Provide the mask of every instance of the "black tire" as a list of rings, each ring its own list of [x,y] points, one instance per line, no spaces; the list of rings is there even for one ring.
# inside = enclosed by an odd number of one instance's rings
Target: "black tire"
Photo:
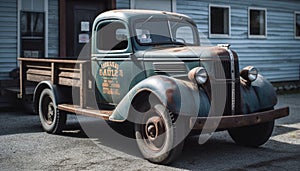
[[[163,164],[167,164],[171,162],[177,158],[181,153],[183,148],[184,142],[184,138],[179,142],[176,140],[180,139],[178,131],[181,128],[176,127],[169,111],[161,104],[159,103],[149,108],[150,109],[142,114],[142,116],[138,116],[135,125],[135,135],[137,143],[141,153],[145,158],[151,162],[156,163]]]
[[[55,102],[55,97],[53,93],[50,89],[45,89],[41,92],[38,105],[38,109],[40,120],[42,124],[43,130],[47,132],[48,133],[58,134],[61,133],[66,123],[67,116],[66,113],[58,110],[56,100]]]
[[[268,141],[272,134],[274,126],[274,120],[272,121],[263,123],[255,125],[248,126],[244,127],[236,128],[228,130],[229,134],[231,137],[235,142],[236,143],[244,146],[257,147],[261,146],[262,145]]]

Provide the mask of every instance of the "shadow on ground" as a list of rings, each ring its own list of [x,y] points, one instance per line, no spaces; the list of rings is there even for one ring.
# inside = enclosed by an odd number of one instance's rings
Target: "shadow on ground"
[[[300,146],[271,140],[269,140],[266,144],[259,148],[255,148],[245,147],[234,144],[226,131],[215,133],[208,142],[202,145],[198,145],[198,136],[189,137],[186,141],[184,149],[182,154],[177,161],[170,164],[170,167],[182,169],[195,170],[207,170],[205,169],[214,170],[238,170],[261,169],[268,168],[268,170],[273,168],[278,170],[278,165],[286,165],[283,163],[292,163],[291,167],[299,165],[297,162],[300,158]],[[141,157],[134,139],[128,138],[120,135],[113,130],[103,121],[87,120],[86,118],[76,124],[74,123],[68,126],[69,128],[76,127],[81,131],[85,132],[83,137],[81,133],[69,134],[64,134],[67,136],[71,136],[83,138],[88,137],[94,139],[96,144],[126,153],[137,157]],[[275,136],[287,133],[297,129],[278,126],[272,135]]]

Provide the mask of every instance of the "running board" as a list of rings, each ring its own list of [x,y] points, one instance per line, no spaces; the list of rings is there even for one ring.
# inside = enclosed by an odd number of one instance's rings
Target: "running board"
[[[90,107],[84,109],[79,106],[80,105],[64,104],[59,104],[58,107],[58,109],[64,111],[76,114],[79,114],[92,117],[101,118],[105,120],[108,120],[110,115],[112,114],[114,110],[99,110],[91,108],[88,108]]]

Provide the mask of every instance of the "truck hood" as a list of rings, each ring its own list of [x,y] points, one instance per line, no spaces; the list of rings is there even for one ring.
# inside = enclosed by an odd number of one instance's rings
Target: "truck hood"
[[[171,46],[165,47],[161,46],[156,48],[146,50],[142,53],[144,60],[144,66],[148,77],[152,75],[160,74],[174,76],[187,76],[188,72],[192,69],[196,67],[202,66],[206,67],[211,74],[214,71],[209,71],[211,67],[207,65],[209,65],[209,61],[217,59],[223,57],[228,57],[228,53],[226,49],[218,47],[209,47],[189,46],[177,47]]]
[[[218,47],[209,47],[193,46],[173,47],[175,46],[169,47],[171,46],[166,47],[162,46],[163,47],[159,47],[146,50],[143,55],[145,59],[154,58],[177,58],[182,59],[209,58],[225,56],[228,56],[226,49]]]

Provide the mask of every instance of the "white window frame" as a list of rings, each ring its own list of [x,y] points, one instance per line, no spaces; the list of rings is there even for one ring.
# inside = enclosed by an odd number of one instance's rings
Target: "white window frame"
[[[209,29],[208,27],[209,34],[209,38],[230,38],[231,34],[231,7],[227,5],[221,5],[209,4]],[[227,8],[228,10],[228,27],[229,31],[228,29],[228,34],[212,34],[211,31],[211,9],[212,7],[221,8]]]
[[[296,39],[300,39],[300,36],[298,36],[296,35],[297,31],[296,22],[297,21],[296,18],[297,15],[300,15],[300,11],[295,11],[294,14],[294,38]]]
[[[176,0],[170,0],[171,2],[171,12],[176,12],[177,8],[177,4]],[[139,0],[130,0],[130,9],[136,9],[134,8],[135,6],[135,2]],[[150,1],[152,0],[147,0]],[[159,5],[158,3],[157,5]]]
[[[267,38],[267,33],[268,35],[267,30],[267,8],[250,7],[248,7],[248,8],[248,38],[258,38],[263,39]],[[250,35],[250,10],[256,10],[265,11],[265,26],[264,24],[265,30],[265,35]]]
[[[44,54],[47,59],[48,55],[48,0],[44,0],[44,11],[41,12],[44,12],[44,16],[45,16],[44,20],[45,24],[44,28],[45,30],[44,36],[45,50],[45,54]],[[17,56],[20,57],[21,53],[21,27],[20,23],[21,21],[20,16],[22,8],[22,0],[18,0],[18,12],[17,21],[18,23],[17,28],[18,26],[17,33],[18,38],[17,45]]]

